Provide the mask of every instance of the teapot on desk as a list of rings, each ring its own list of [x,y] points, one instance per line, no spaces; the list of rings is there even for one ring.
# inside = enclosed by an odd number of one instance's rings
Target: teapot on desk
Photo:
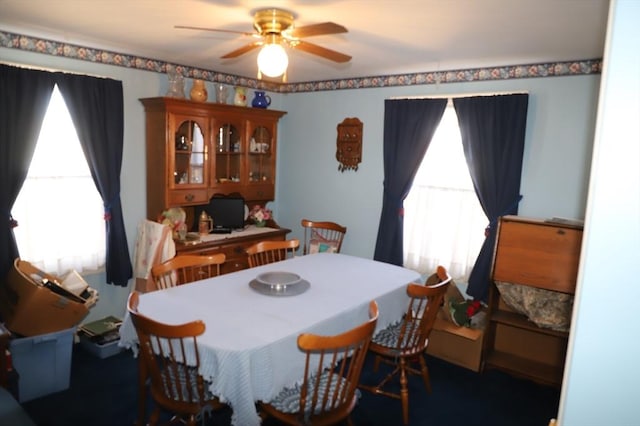
[[[199,234],[201,234],[205,235],[210,233],[213,229],[213,221],[211,217],[204,211],[201,212],[199,219],[198,225]]]

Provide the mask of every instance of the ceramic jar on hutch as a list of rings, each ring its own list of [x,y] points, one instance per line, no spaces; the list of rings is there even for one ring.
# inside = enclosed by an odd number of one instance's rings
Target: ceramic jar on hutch
[[[266,96],[264,91],[255,91],[254,96],[254,98],[252,102],[252,106],[256,108],[266,108],[270,105],[271,101],[271,99],[267,94]]]
[[[246,106],[246,89],[243,87],[238,86],[234,88],[234,104],[237,106]]]
[[[208,94],[206,88],[204,80],[198,79],[194,79],[192,87],[190,93],[190,99],[197,102],[206,102]]]

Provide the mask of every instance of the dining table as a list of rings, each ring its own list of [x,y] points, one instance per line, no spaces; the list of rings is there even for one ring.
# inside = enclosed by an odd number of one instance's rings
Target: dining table
[[[204,334],[198,337],[197,344],[200,357],[200,373],[210,384],[210,391],[232,408],[232,425],[245,426],[259,425],[261,421],[256,402],[270,402],[283,388],[301,382],[304,370],[305,354],[297,348],[297,338],[302,333],[332,335],[344,332],[366,321],[368,317],[369,301],[376,300],[379,312],[376,329],[379,330],[400,319],[408,306],[407,285],[420,279],[420,274],[414,270],[370,259],[338,253],[317,253],[293,258],[170,288],[141,294],[138,309],[140,313],[157,321],[169,324],[180,324],[200,319],[207,325]],[[288,287],[296,291],[284,291],[256,286],[256,278],[268,273],[299,276],[300,282]],[[127,312],[120,328],[120,346],[131,349],[137,357],[137,335]]]

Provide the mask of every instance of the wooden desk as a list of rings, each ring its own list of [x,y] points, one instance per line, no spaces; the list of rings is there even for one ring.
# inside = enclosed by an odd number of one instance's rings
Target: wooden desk
[[[161,322],[178,324],[200,319],[206,323],[206,332],[198,340],[201,363],[200,373],[207,379],[212,381],[211,391],[233,407],[232,424],[242,426],[260,425],[260,420],[254,404],[258,401],[270,401],[283,387],[291,385],[302,378],[305,356],[297,347],[297,338],[300,333],[307,332],[329,335],[343,332],[368,319],[368,305],[371,300],[376,300],[379,306],[378,330],[400,319],[408,304],[405,285],[420,278],[417,272],[397,266],[342,254],[320,253],[298,257],[197,282],[141,295],[139,309],[141,313]],[[258,275],[267,271],[286,271],[296,273],[311,284],[309,290],[296,296],[286,297],[265,296],[253,290],[248,283]],[[127,314],[120,329],[121,338],[120,345],[136,349],[137,337]]]
[[[483,349],[483,367],[500,369],[541,383],[559,386],[562,380],[568,337],[568,332],[539,327],[525,316],[511,309],[504,301],[495,283],[502,282],[536,288],[558,293],[574,295],[582,238],[582,227],[514,216],[505,216],[500,219],[496,242],[491,286],[488,307],[488,320]]]
[[[248,247],[258,242],[268,240],[281,241],[286,239],[286,235],[291,232],[288,228],[258,228],[252,225],[241,231],[234,231],[229,234],[211,234],[201,237],[201,241],[197,243],[184,243],[176,240],[176,249],[177,255],[191,254],[204,255],[223,253],[226,255],[226,260],[221,269],[221,273],[224,274],[249,268],[247,257],[245,251]]]

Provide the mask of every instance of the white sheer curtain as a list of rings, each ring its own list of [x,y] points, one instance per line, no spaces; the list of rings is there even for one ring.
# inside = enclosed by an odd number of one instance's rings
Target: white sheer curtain
[[[103,203],[93,181],[76,132],[61,94],[55,87],[26,180],[12,210],[12,214],[19,224],[14,230],[21,259],[28,261],[48,273],[60,275],[71,269],[81,272],[87,270],[96,270],[104,266],[106,253]]]
[[[202,183],[204,178],[203,172],[204,156],[204,141],[203,134],[197,123],[193,123],[192,148],[191,146],[192,152],[190,160],[190,183]]]
[[[404,202],[404,266],[425,273],[433,272],[438,265],[445,266],[454,279],[461,282],[466,282],[477,257],[484,239],[484,229],[488,223],[475,194],[464,156],[457,118],[453,107],[450,103],[447,108],[417,174],[410,192]]]

